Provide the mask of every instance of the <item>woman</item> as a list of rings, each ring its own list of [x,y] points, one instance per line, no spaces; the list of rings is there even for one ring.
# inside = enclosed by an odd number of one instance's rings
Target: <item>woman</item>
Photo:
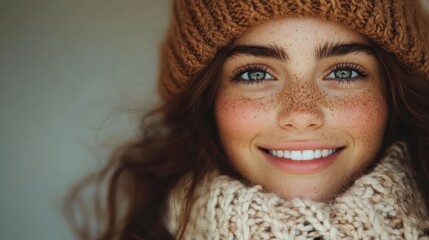
[[[429,151],[429,77],[428,18],[418,1],[226,1],[174,0],[173,20],[163,47],[159,84],[162,100],[159,107],[143,118],[142,135],[139,140],[121,148],[104,169],[87,179],[72,192],[70,202],[76,201],[81,190],[87,183],[108,183],[107,197],[97,202],[98,218],[104,225],[93,237],[89,231],[76,229],[83,239],[363,239],[422,239],[429,236]]]

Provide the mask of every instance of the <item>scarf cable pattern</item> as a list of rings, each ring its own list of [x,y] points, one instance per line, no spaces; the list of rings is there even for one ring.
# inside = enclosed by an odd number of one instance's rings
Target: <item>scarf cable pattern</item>
[[[429,240],[428,230],[429,222],[428,215],[422,204],[413,182],[410,171],[406,168],[405,162],[408,158],[405,144],[398,142],[389,148],[385,156],[371,172],[358,178],[350,188],[330,202],[325,203],[304,199],[285,200],[274,194],[264,192],[261,186],[247,186],[241,182],[228,176],[217,175],[209,176],[197,188],[189,222],[185,232],[184,239],[289,239],[297,240],[312,239],[379,239],[385,240],[404,239]],[[166,217],[166,224],[171,233],[177,233],[185,187],[181,186],[170,197],[168,213]]]

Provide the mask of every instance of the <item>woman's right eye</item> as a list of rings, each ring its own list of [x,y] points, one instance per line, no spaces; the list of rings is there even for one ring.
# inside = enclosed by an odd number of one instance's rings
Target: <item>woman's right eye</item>
[[[264,80],[273,79],[273,78],[270,74],[263,70],[249,70],[251,71],[247,71],[240,75],[240,78],[244,80],[253,81],[260,81]]]
[[[235,75],[234,73],[234,81],[247,83],[251,84],[252,83],[256,83],[267,80],[273,80],[274,78],[272,75],[267,72],[266,68],[260,67],[248,66],[243,69],[239,69]]]

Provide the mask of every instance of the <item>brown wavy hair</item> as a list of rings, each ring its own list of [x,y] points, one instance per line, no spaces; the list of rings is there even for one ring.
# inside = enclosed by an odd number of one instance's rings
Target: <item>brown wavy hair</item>
[[[95,239],[99,240],[116,239],[180,239],[185,230],[189,217],[193,192],[200,179],[211,170],[217,169],[222,173],[239,178],[238,175],[230,165],[219,141],[214,114],[214,103],[218,86],[218,77],[224,62],[230,50],[231,45],[219,50],[213,61],[193,79],[190,86],[180,96],[157,107],[142,118],[140,135],[137,140],[126,144],[115,152],[108,163],[100,170],[84,179],[74,187],[67,198],[65,206],[67,217],[74,231],[80,239]],[[377,45],[372,44],[375,52],[384,70],[387,100],[389,104],[390,119],[384,142],[386,146],[396,140],[408,142],[411,158],[411,167],[414,171],[418,189],[421,194],[427,209],[429,209],[429,139],[429,80],[413,74],[401,63],[395,60],[393,56],[380,49]],[[175,186],[185,175],[191,176],[191,182],[185,203],[180,229],[177,236],[171,236],[163,223],[168,195]],[[93,215],[85,213],[85,202],[81,197],[88,186],[96,190],[92,207]],[[86,221],[91,218],[97,220],[93,223]]]

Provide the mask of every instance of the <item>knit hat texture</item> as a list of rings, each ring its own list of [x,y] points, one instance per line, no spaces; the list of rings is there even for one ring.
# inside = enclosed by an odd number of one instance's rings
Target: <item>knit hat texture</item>
[[[174,0],[171,23],[161,50],[161,56],[159,82],[159,91],[163,99],[170,99],[179,94],[188,87],[190,80],[196,76],[214,57],[219,49],[227,45],[232,40],[249,28],[269,19],[287,17],[295,17],[310,16],[341,23],[353,30],[357,31],[364,35],[395,56],[419,76],[429,79],[429,16],[419,0]]]

